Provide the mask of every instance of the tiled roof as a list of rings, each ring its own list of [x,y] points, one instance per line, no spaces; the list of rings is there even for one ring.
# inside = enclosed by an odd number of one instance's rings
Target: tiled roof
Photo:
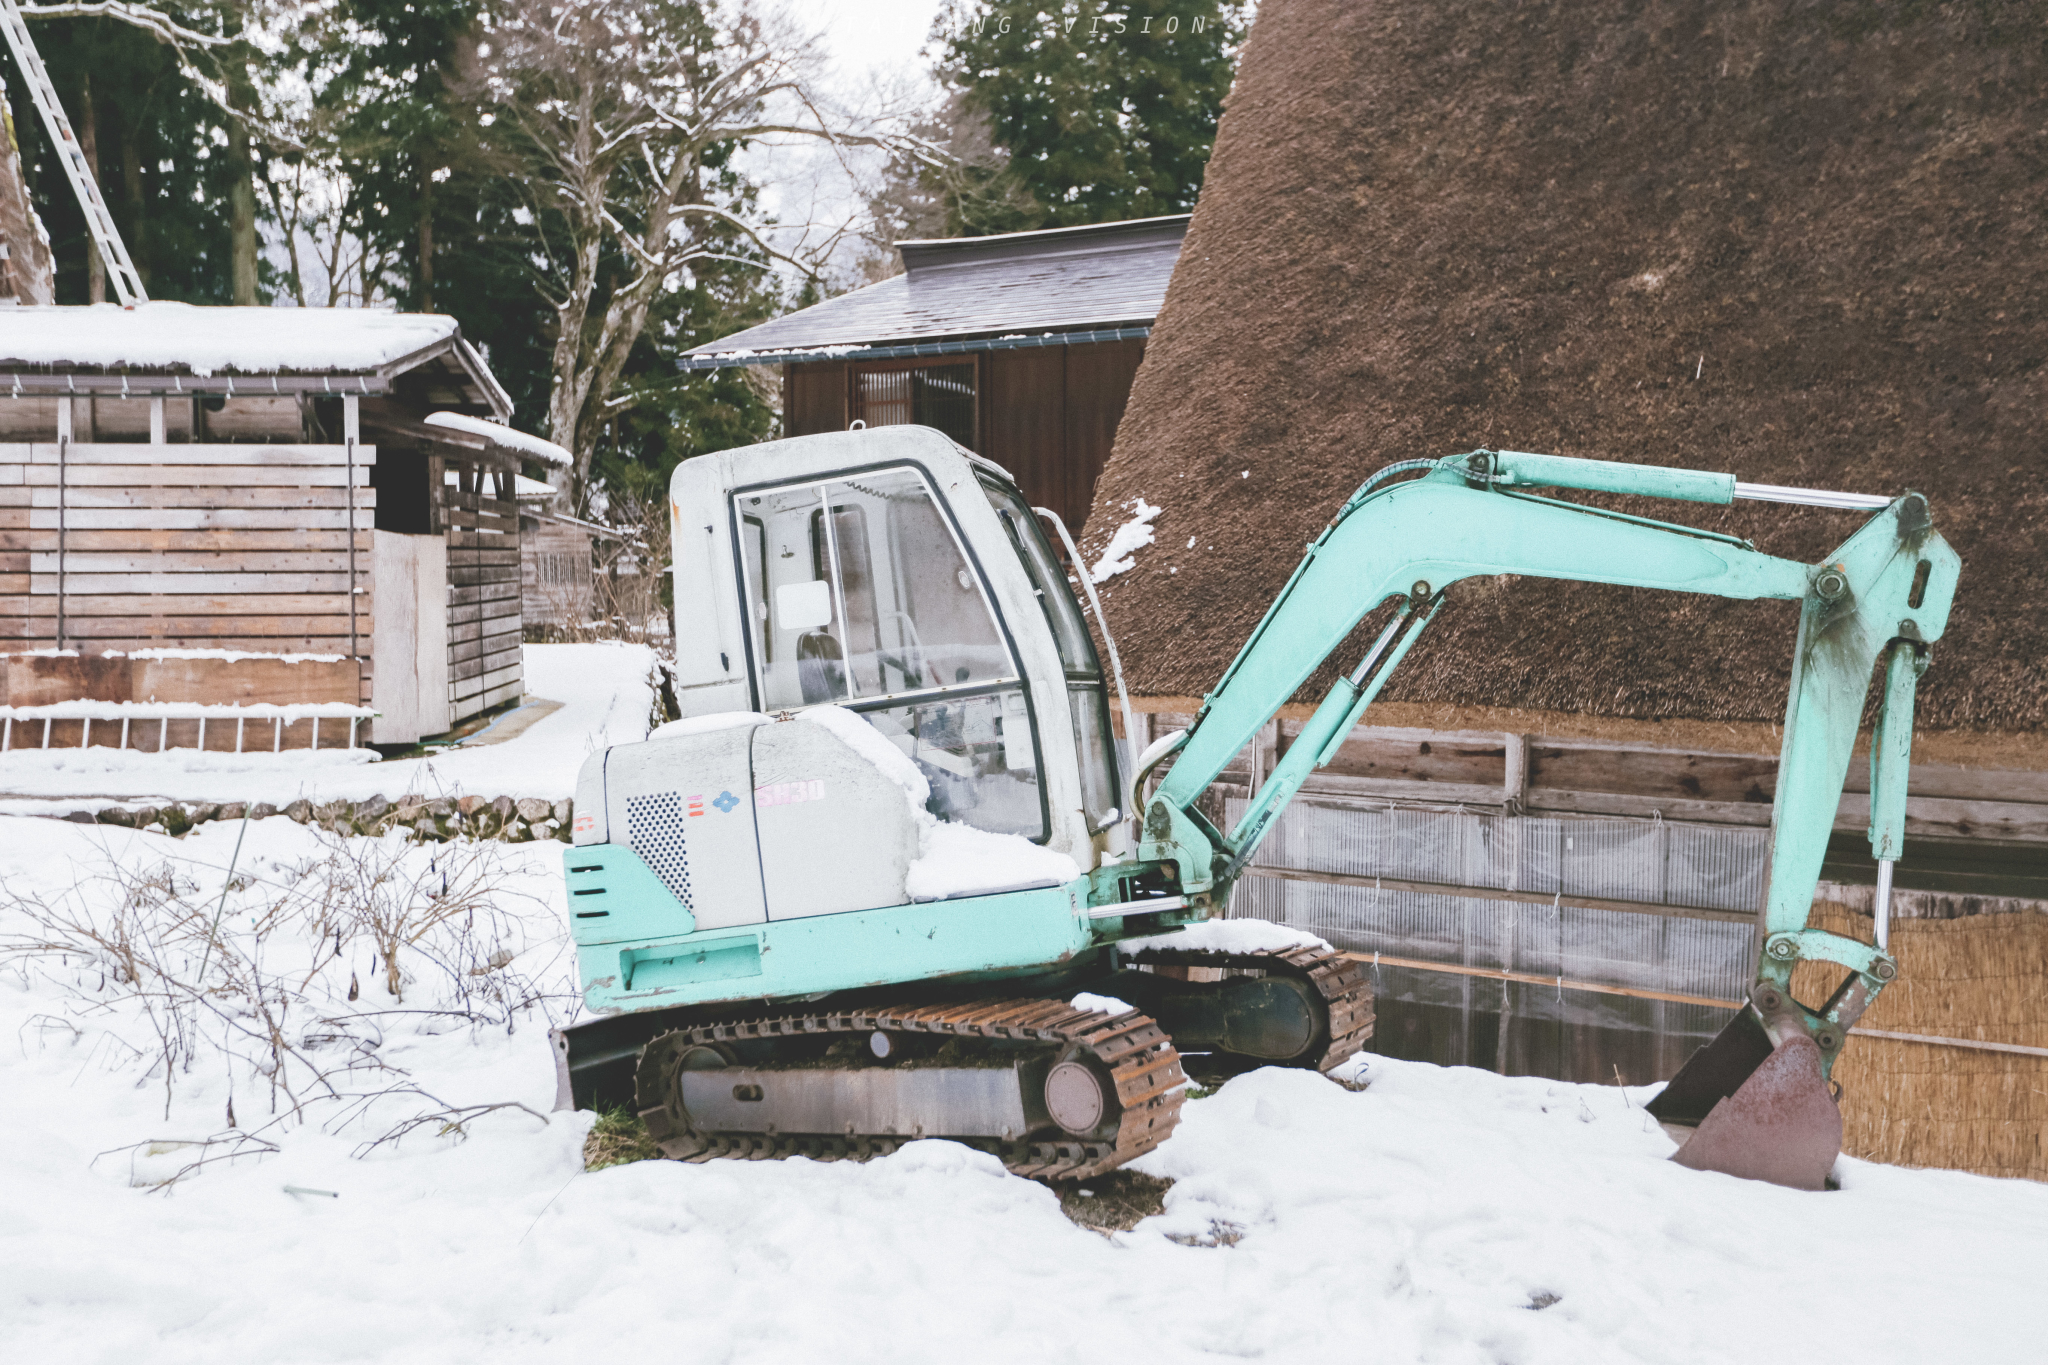
[[[761,353],[878,346],[941,338],[991,337],[1148,324],[1156,315],[1177,259],[1187,215],[988,237],[899,243],[906,273],[691,350],[691,357],[758,357]]]

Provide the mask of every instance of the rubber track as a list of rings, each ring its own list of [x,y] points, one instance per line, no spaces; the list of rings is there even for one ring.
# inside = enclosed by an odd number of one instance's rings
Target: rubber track
[[[687,1127],[678,1107],[649,1091],[662,1083],[646,1073],[646,1057],[680,1047],[781,1038],[868,1034],[876,1030],[1081,1046],[1109,1069],[1122,1113],[1114,1142],[1075,1140],[1029,1142],[952,1138],[994,1153],[1016,1174],[1046,1181],[1085,1178],[1109,1171],[1160,1145],[1177,1125],[1186,1078],[1171,1040],[1151,1018],[1133,1011],[1119,1014],[1079,1010],[1057,999],[988,1000],[718,1022],[662,1035],[646,1044],[636,1082],[642,1119],[665,1153],[695,1162],[722,1157],[761,1159],[801,1155],[823,1160],[867,1157],[891,1152],[912,1138],[880,1134],[839,1136],[699,1133]]]
[[[1126,959],[1133,966],[1179,966],[1255,970],[1271,975],[1286,975],[1305,981],[1320,994],[1328,1010],[1329,1034],[1326,1047],[1313,1063],[1317,1070],[1327,1073],[1359,1052],[1372,1035],[1375,1021],[1373,997],[1369,978],[1361,965],[1331,949],[1306,946],[1282,951],[1267,950],[1239,953],[1159,948],[1142,950]]]

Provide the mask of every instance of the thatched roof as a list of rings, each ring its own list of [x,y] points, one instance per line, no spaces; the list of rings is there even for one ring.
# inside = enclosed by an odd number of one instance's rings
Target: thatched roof
[[[2009,730],[2040,726],[2048,700],[2048,388],[2046,31],[2025,5],[1855,6],[1647,3],[1505,6],[1473,0],[1265,0],[1249,41],[1192,225],[1086,529],[1092,557],[1141,496],[1164,509],[1133,570],[1109,581],[1108,611],[1138,692],[1197,697],[1209,688],[1332,511],[1368,471],[1393,460],[1490,446],[1726,470],[1748,481],[1878,492],[1921,489],[1965,565],[1956,613],[1920,692],[1927,726]],[[1574,585],[1488,581],[1459,588],[1388,698],[1627,716],[1773,721],[1781,716],[1795,617],[1791,604],[1734,603]],[[1629,509],[1753,537],[1763,550],[1812,560],[1848,535],[1856,514],[1745,504],[1729,509],[1649,502]]]

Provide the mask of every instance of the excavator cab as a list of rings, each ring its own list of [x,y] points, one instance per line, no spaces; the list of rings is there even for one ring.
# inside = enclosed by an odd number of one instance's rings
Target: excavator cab
[[[902,426],[753,447],[695,459],[680,468],[672,490],[679,704],[685,717],[740,710],[776,715],[832,704],[858,714],[912,761],[930,784],[932,814],[994,833],[1014,834],[1063,852],[1085,873],[1122,846],[1119,775],[1104,675],[1093,640],[1040,520],[1004,471],[927,428]]]

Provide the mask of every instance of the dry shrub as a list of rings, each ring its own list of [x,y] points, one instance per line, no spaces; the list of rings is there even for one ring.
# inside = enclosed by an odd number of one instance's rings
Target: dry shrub
[[[161,1083],[167,1119],[181,1079],[225,1071],[248,1116],[264,1109],[263,1121],[243,1126],[229,1103],[227,1132],[202,1140],[150,1140],[195,1147],[203,1159],[157,1183],[168,1184],[226,1153],[274,1150],[259,1134],[308,1117],[312,1105],[331,1128],[363,1120],[372,1109],[395,1101],[412,1112],[363,1151],[422,1128],[457,1135],[479,1114],[519,1104],[449,1106],[425,1091],[383,1054],[387,1033],[516,1028],[521,1021],[565,1021],[579,1005],[558,915],[545,900],[517,892],[499,846],[486,842],[417,847],[399,837],[351,839],[313,830],[319,853],[285,864],[249,855],[232,873],[173,855],[147,865],[108,858],[102,869],[49,899],[0,891],[0,958],[29,982],[54,987],[64,1006],[35,1020],[41,1037],[87,1038],[104,1063]],[[251,1082],[268,1103],[252,1105]]]

